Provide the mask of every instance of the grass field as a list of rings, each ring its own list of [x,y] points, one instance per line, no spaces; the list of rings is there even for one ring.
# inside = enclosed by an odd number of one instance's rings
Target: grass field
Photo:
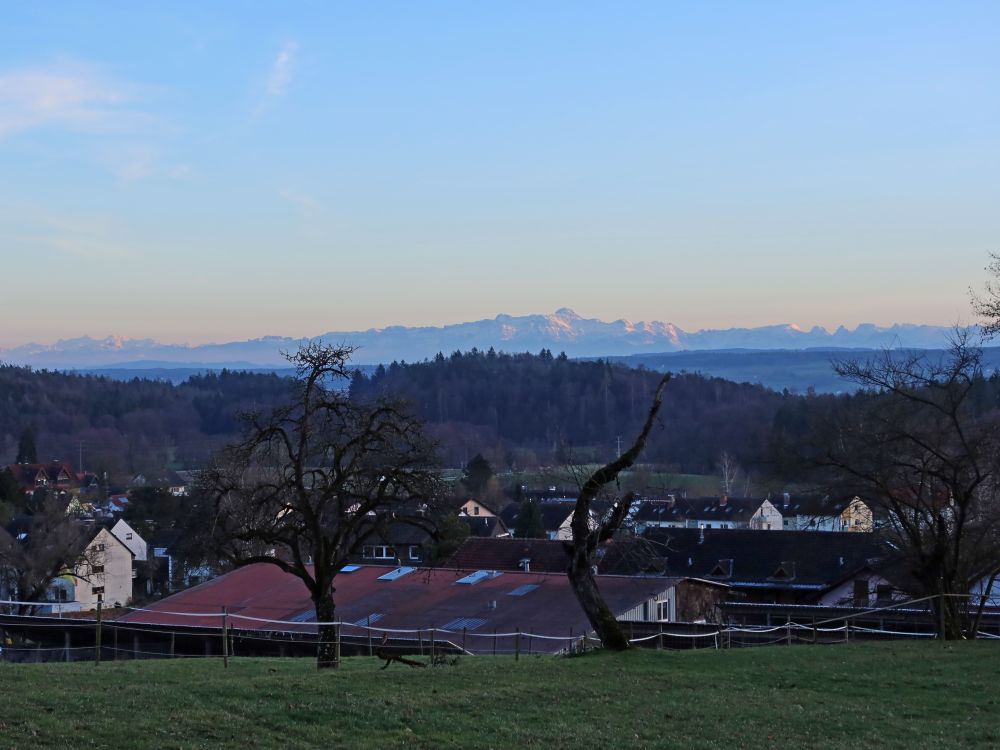
[[[78,664],[0,665],[0,748],[192,748],[199,747],[282,748],[692,748],[1000,748],[1000,644],[974,642],[945,645],[937,643],[895,643],[761,648],[725,651],[598,653],[572,658],[464,658],[454,665],[415,670],[395,664],[383,672],[373,658],[347,659],[342,670],[319,673],[310,660],[234,660],[226,670],[219,659]]]

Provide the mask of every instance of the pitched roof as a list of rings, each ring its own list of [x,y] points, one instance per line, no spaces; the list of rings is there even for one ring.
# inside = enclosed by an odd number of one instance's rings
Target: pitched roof
[[[706,520],[727,521],[735,523],[747,523],[760,508],[765,498],[727,497],[703,497],[699,498],[679,498],[672,500],[644,500],[633,515],[633,519],[638,523],[677,522],[688,520]]]
[[[543,528],[548,532],[556,532],[574,511],[575,507],[575,500],[573,501],[553,501],[537,503],[541,514]],[[515,504],[505,507],[500,516],[508,528],[513,528],[523,503]]]
[[[58,461],[46,463],[22,464],[11,464],[6,467],[11,473],[16,481],[25,489],[35,489],[37,479],[40,475],[50,484],[57,484],[60,475],[64,473],[67,477],[64,481],[64,485],[79,485],[79,479],[71,464]]]
[[[529,569],[533,571],[555,573],[565,573],[568,565],[568,558],[562,541],[542,539],[485,538],[469,537],[459,548],[448,562],[447,567],[466,569],[490,569],[510,571],[522,570],[522,560],[529,560]]]
[[[467,516],[463,515],[458,518],[470,528],[470,536],[475,537],[490,537],[509,536],[510,532],[502,520],[497,516]]]
[[[839,516],[850,504],[854,498],[853,494],[834,498],[827,495],[810,494],[806,495],[795,495],[788,494],[770,498],[771,502],[783,516],[808,516],[831,517]]]
[[[590,626],[564,574],[505,572],[495,576],[479,576],[476,582],[464,585],[457,582],[474,571],[442,569],[418,569],[391,580],[379,579],[394,568],[364,565],[335,577],[337,620],[346,623],[366,624],[370,615],[378,615],[377,628],[406,630],[450,627],[457,631],[448,639],[459,642],[463,624],[468,630],[468,650],[485,654],[492,648],[492,632],[509,633],[517,630],[555,636],[588,631]],[[237,570],[153,604],[144,611],[131,613],[122,620],[163,625],[220,627],[222,606],[226,607],[233,627],[244,629],[315,632],[315,613],[305,585],[297,578],[263,562]],[[677,583],[677,579],[654,577],[637,578],[602,575],[598,584],[613,613],[623,613],[654,597]],[[560,640],[533,640],[533,651],[556,651],[568,645]],[[366,631],[343,626],[344,636],[363,635]],[[287,621],[282,624],[260,620]]]
[[[728,529],[648,528],[641,537],[647,544],[649,558],[644,565],[626,557],[624,546],[612,545],[602,563],[602,571],[620,573],[659,570],[669,575],[695,577],[722,581],[736,588],[778,588],[822,590],[854,571],[863,568],[870,559],[879,556],[878,539],[872,534],[842,534],[812,531],[772,531],[745,529]]]

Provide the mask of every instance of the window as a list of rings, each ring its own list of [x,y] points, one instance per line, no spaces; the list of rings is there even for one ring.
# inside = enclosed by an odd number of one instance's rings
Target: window
[[[363,557],[370,559],[393,560],[396,558],[396,553],[393,547],[386,545],[364,545],[362,553]]]
[[[92,594],[95,595],[103,595],[105,590],[104,586],[99,586],[97,587],[92,587]]]
[[[477,516],[480,515],[480,508],[478,505],[474,505],[473,508],[473,515]]]
[[[96,545],[96,551],[101,552],[105,551],[106,547],[105,543],[100,543]]]
[[[103,574],[105,571],[105,565],[93,565],[92,568],[92,574]]]
[[[126,540],[132,540],[133,536],[134,535],[130,532],[125,535]]]
[[[666,601],[657,602],[656,605],[657,614],[656,619],[659,621],[669,621],[670,617],[670,600],[664,600]]]
[[[419,545],[409,545],[408,556],[410,560],[417,561],[421,560],[421,549]]]

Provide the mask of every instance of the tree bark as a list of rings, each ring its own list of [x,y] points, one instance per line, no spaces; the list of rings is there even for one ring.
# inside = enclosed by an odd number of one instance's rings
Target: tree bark
[[[614,614],[607,605],[599,591],[594,574],[595,559],[598,546],[612,537],[624,521],[634,497],[632,493],[618,500],[606,520],[596,529],[591,529],[591,504],[603,487],[617,479],[620,473],[633,465],[644,448],[662,403],[662,394],[672,375],[668,372],[660,380],[641,432],[629,449],[615,460],[596,470],[584,483],[579,494],[571,521],[572,541],[565,543],[569,559],[568,578],[580,604],[605,649],[617,651],[629,649],[629,643]]]
[[[591,625],[594,629],[604,648],[615,651],[622,651],[629,648],[629,643],[614,614],[606,604],[597,586],[588,556],[577,554],[572,555],[568,576],[575,594]]]
[[[337,631],[336,625],[331,624],[335,619],[335,606],[332,593],[328,590],[314,599],[318,625],[317,669],[333,668],[337,669],[340,665],[335,652],[335,642]]]

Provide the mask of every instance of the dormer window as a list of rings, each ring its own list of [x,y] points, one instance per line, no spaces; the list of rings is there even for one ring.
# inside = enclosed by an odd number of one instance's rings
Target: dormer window
[[[795,578],[795,561],[782,561],[771,577],[773,580],[789,580]]]
[[[728,578],[732,576],[733,564],[733,559],[721,559],[712,569],[709,574],[709,577]]]

